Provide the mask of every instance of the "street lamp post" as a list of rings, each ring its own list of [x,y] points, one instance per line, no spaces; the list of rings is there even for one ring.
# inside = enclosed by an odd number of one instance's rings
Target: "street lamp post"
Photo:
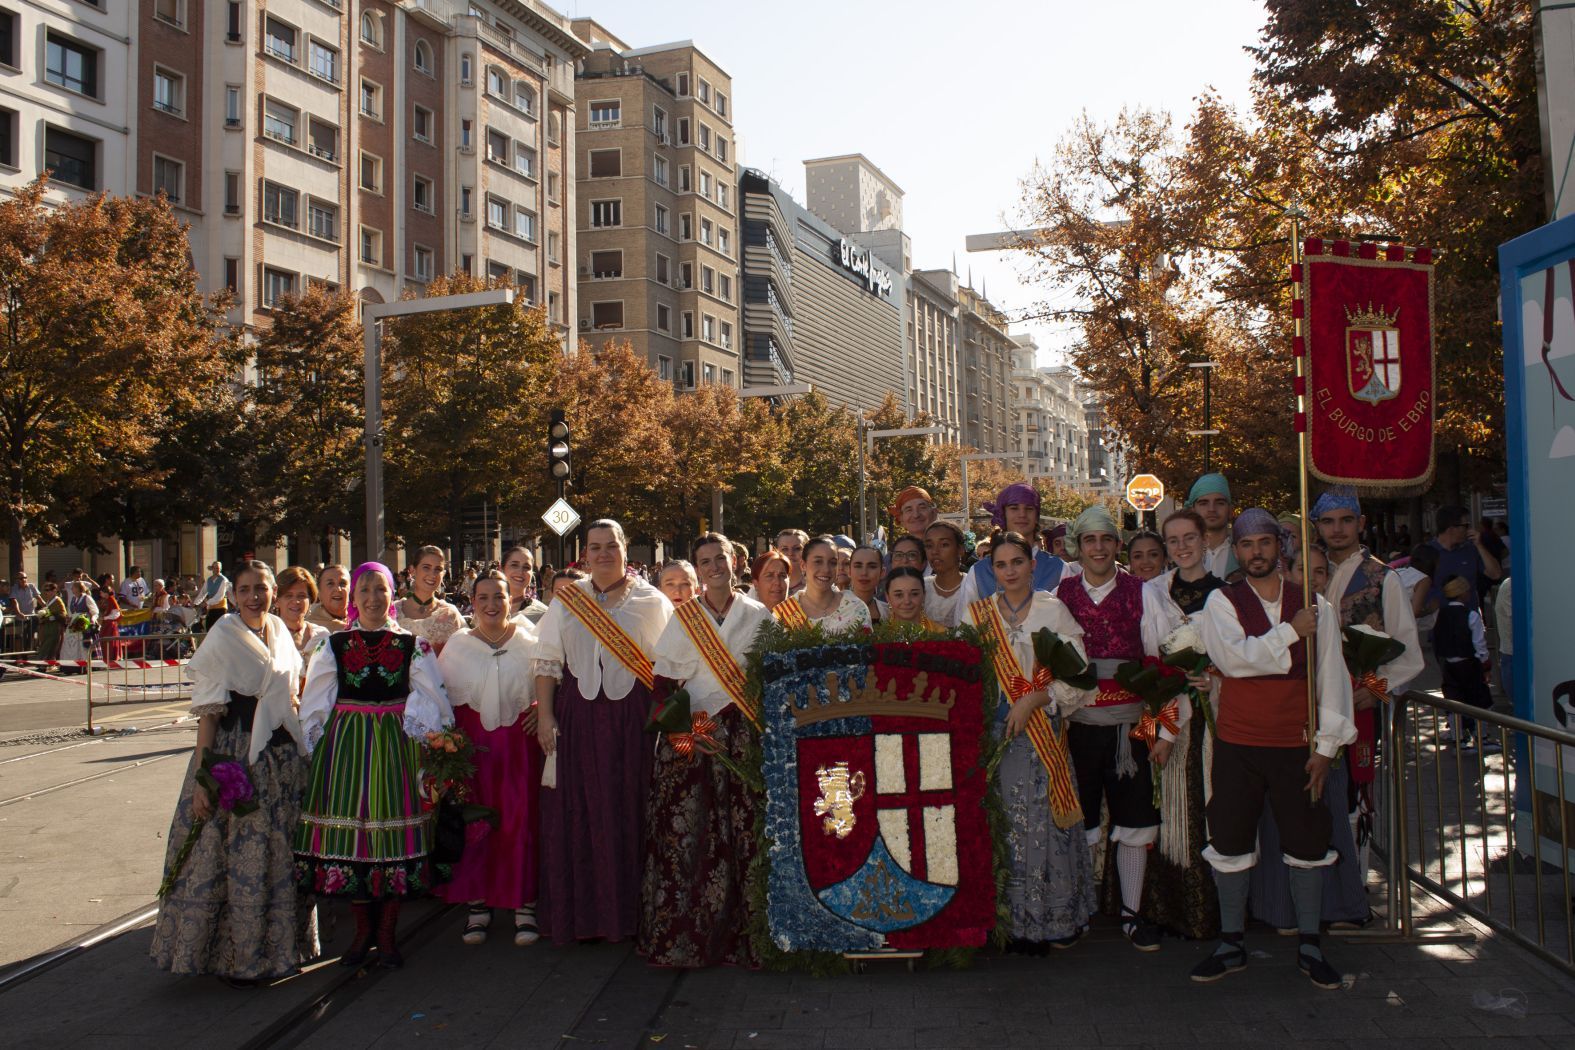
[[[859,542],[864,542],[867,538],[867,460],[873,453],[875,440],[881,438],[946,434],[946,426],[914,427],[870,430],[861,415],[858,420],[859,439],[859,519],[858,524]]]
[[[1220,432],[1211,428],[1211,378],[1213,370],[1219,367],[1218,363],[1213,361],[1203,361],[1201,362],[1189,362],[1188,368],[1203,370],[1204,420],[1204,428],[1200,430],[1189,430],[1188,435],[1194,437],[1201,436],[1204,440],[1204,457],[1203,474],[1211,473],[1211,439]]]
[[[965,528],[971,529],[971,516],[970,493],[968,474],[968,462],[973,461],[1016,459],[1015,455],[1011,453],[973,453],[960,456],[961,488],[962,509]]]
[[[814,391],[813,385],[808,383],[789,383],[791,384],[746,386],[739,390],[739,398],[764,398],[770,400],[808,394]],[[712,531],[725,533],[724,520],[724,503],[722,489],[714,488],[712,494]]]
[[[381,401],[381,323],[384,319],[426,313],[489,307],[497,305],[512,305],[516,293],[514,288],[500,288],[477,292],[365,305],[363,309],[364,367],[365,516],[367,559],[372,560],[380,555],[386,536],[383,484],[383,431]]]

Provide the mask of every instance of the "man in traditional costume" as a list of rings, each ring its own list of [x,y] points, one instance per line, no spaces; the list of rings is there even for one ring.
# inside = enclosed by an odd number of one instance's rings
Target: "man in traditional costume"
[[[1221,580],[1229,580],[1239,569],[1233,548],[1231,533],[1232,499],[1229,484],[1224,475],[1216,472],[1202,475],[1195,481],[1188,494],[1186,506],[1198,511],[1205,521],[1205,565],[1209,572]]]
[[[901,530],[901,534],[916,536],[923,542],[927,529],[939,516],[933,499],[923,487],[909,485],[899,494],[890,509],[893,518]]]
[[[652,965],[692,967],[755,963],[748,930],[749,872],[756,848],[754,794],[713,752],[743,767],[761,721],[757,698],[748,695],[745,665],[761,625],[772,620],[772,612],[759,602],[734,590],[730,541],[710,531],[696,539],[690,553],[705,589],[700,596],[677,607],[657,642],[654,661],[658,696],[683,688],[689,695],[692,730],[665,735],[657,745],[655,771],[646,817],[646,860],[642,884],[639,950]]]
[[[1119,665],[1143,659],[1144,582],[1120,569],[1116,559],[1120,546],[1118,527],[1108,511],[1098,503],[1085,510],[1067,530],[1067,549],[1082,565],[1082,573],[1062,580],[1055,593],[1081,627],[1085,649],[1099,680],[1091,699],[1069,716],[1068,748],[1076,776],[1088,847],[1096,850],[1101,836],[1102,808],[1107,806],[1111,823],[1110,835],[1122,896],[1121,920],[1123,932],[1137,949],[1150,952],[1160,947],[1158,931],[1139,916],[1148,851],[1159,834],[1159,813],[1154,804],[1149,741],[1134,738],[1133,729],[1143,715],[1141,700],[1114,681]],[[1153,742],[1155,760],[1165,760],[1175,733],[1161,728],[1161,737]]]
[[[993,524],[999,529],[1020,534],[1032,542],[1039,537],[1039,521],[1042,499],[1037,490],[1027,483],[1015,483],[1004,488],[995,500],[984,505],[991,514]],[[961,607],[966,608],[974,601],[992,596],[997,588],[993,565],[989,558],[981,557],[968,572],[963,584]],[[1033,562],[1033,590],[1038,591],[1053,591],[1067,568],[1066,562],[1035,544]]]
[[[1359,542],[1366,523],[1357,498],[1349,489],[1326,491],[1316,502],[1311,513],[1327,553],[1330,579],[1323,593],[1338,614],[1339,627],[1363,626],[1386,634],[1406,645],[1403,654],[1377,669],[1377,682],[1353,684],[1353,703],[1357,740],[1332,766],[1324,794],[1333,822],[1333,843],[1341,861],[1327,869],[1324,882],[1323,920],[1344,929],[1365,925],[1371,913],[1366,890],[1367,854],[1371,839],[1374,808],[1372,796],[1382,703],[1374,691],[1375,685],[1389,695],[1404,689],[1424,668],[1413,608],[1398,575]],[[1288,929],[1295,925],[1285,866],[1274,859],[1279,837],[1271,818],[1266,817],[1259,834],[1263,857],[1253,874],[1252,914],[1278,929]]]
[[[1193,981],[1211,982],[1245,967],[1244,928],[1259,822],[1266,802],[1273,811],[1281,836],[1300,937],[1298,965],[1319,988],[1339,988],[1342,976],[1323,956],[1319,939],[1323,876],[1320,870],[1339,859],[1331,848],[1331,816],[1321,796],[1333,757],[1356,738],[1349,677],[1343,673],[1339,620],[1325,599],[1316,595],[1314,607],[1304,607],[1303,594],[1282,576],[1280,526],[1267,511],[1252,507],[1237,518],[1231,531],[1245,578],[1210,594],[1202,618],[1202,634],[1211,661],[1222,676],[1211,770],[1213,791],[1207,807],[1210,840],[1204,854],[1214,868],[1220,908],[1221,940],[1215,951],[1192,971]],[[1307,638],[1316,636],[1318,666],[1336,670],[1317,676],[1317,721],[1314,748],[1309,756]]]

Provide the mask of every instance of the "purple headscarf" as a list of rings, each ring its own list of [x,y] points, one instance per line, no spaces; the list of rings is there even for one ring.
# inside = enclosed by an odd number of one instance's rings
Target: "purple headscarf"
[[[396,587],[393,575],[388,567],[376,560],[359,564],[353,571],[350,578],[350,592],[347,607],[347,619],[354,624],[360,617],[354,601],[355,588],[358,581],[365,574],[372,572],[380,574],[387,582],[390,598],[390,604],[386,618],[393,621],[396,617],[396,608],[393,601],[396,591]]]
[[[1262,508],[1253,507],[1243,511],[1233,522],[1231,533],[1233,543],[1249,536],[1271,535],[1282,539],[1282,526],[1274,516]]]
[[[1010,504],[1030,504],[1037,510],[1042,506],[1042,497],[1031,485],[1024,483],[1014,483],[1004,488],[993,502],[986,502],[983,508],[991,513],[993,523],[1002,528],[1006,528],[1005,507]]]

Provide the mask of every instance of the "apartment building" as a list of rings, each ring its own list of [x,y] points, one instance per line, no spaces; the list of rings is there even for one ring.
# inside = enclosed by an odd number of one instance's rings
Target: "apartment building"
[[[1090,436],[1087,429],[1087,404],[1093,397],[1071,369],[1065,366],[1039,367],[1036,362],[1038,346],[1030,334],[1013,335],[1012,403],[1013,433],[1028,477],[1041,477],[1078,488],[1088,488],[1092,483],[1090,471]]]
[[[1012,365],[1013,344],[1005,315],[980,292],[964,284],[958,291],[959,314],[958,329],[959,355],[962,365],[961,385],[963,428],[963,443],[984,452],[1011,452],[1015,448],[1010,439],[1011,415],[1009,378]]]
[[[744,371],[740,315],[740,221],[730,76],[688,40],[635,49],[592,19],[575,19],[571,27],[588,49],[576,80],[577,128],[579,336],[593,347],[624,340],[681,390],[703,383],[740,387]]]
[[[905,350],[909,409],[911,413],[926,413],[947,430],[944,442],[958,444],[963,436],[962,404],[958,350],[959,282],[956,274],[949,270],[920,270],[911,272],[908,284]]]

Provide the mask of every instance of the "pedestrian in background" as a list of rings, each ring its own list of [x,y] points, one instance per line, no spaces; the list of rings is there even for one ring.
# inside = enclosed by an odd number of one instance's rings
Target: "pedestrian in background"
[[[317,580],[317,600],[308,611],[306,619],[331,631],[342,631],[348,628],[349,572],[343,565],[331,564],[320,571]]]
[[[196,604],[204,613],[204,630],[210,629],[216,621],[227,612],[232,582],[222,574],[222,562],[216,561],[210,565],[210,574],[204,585],[202,593]]]

